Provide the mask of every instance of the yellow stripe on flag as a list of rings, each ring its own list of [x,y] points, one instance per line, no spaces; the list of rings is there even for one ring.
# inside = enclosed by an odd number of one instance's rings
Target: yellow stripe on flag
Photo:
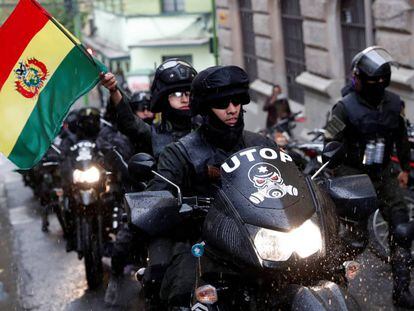
[[[19,61],[25,62],[32,58],[34,58],[46,65],[48,73],[47,77],[40,91],[44,90],[48,82],[67,54],[74,48],[74,44],[49,20],[45,25],[32,39],[20,57],[13,70],[0,91],[0,126],[7,130],[0,132],[0,150],[5,156],[9,156],[20,134],[35,106],[39,95],[32,98],[26,98],[16,90],[15,80],[17,80],[15,70],[19,68]],[[49,44],[53,41],[53,45]]]

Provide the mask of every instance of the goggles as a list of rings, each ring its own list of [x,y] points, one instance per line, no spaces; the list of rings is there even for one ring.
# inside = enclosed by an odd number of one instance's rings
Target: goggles
[[[179,64],[189,67],[191,67],[191,65],[185,61],[172,59],[173,60],[168,60],[161,64],[158,70],[161,71],[174,67]]]
[[[211,102],[210,106],[213,108],[218,109],[227,109],[231,102],[234,106],[237,106],[245,103],[245,100],[243,96],[238,95],[224,98],[217,99]]]
[[[188,97],[190,96],[190,91],[176,91],[178,92],[174,92],[169,95],[169,96],[173,96],[179,98],[181,98],[185,96]]]

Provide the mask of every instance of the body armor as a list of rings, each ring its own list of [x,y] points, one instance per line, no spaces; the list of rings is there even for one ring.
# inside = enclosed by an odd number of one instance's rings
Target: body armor
[[[385,148],[384,165],[389,164],[389,157],[392,151],[393,145],[392,135],[398,127],[401,109],[401,101],[400,97],[390,92],[386,92],[383,102],[377,108],[371,107],[361,103],[355,92],[351,92],[341,100],[347,113],[349,119],[350,125],[345,131],[347,139],[347,153],[346,164],[355,167],[361,167],[365,149],[368,142],[383,139],[385,143]]]

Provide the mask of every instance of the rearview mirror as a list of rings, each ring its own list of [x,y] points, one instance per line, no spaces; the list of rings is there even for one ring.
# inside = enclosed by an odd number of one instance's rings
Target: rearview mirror
[[[333,141],[326,144],[322,152],[323,163],[324,162],[329,162],[329,167],[332,168],[340,164],[343,160],[345,156],[345,152],[344,147],[342,143],[335,141]]]
[[[150,155],[145,153],[139,153],[133,156],[132,156],[128,162],[128,172],[131,177],[138,180],[143,181],[151,179],[153,175],[152,171],[154,170],[155,166],[155,162],[154,158]]]

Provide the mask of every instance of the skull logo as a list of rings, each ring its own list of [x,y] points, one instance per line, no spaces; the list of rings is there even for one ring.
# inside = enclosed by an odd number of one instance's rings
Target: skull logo
[[[248,175],[249,179],[253,184],[258,191],[250,195],[250,201],[256,204],[263,202],[266,198],[273,199],[277,199],[281,198],[287,194],[294,196],[298,196],[298,192],[297,188],[290,185],[285,185],[283,179],[279,170],[274,166],[268,163],[262,162],[256,164],[249,169]]]

